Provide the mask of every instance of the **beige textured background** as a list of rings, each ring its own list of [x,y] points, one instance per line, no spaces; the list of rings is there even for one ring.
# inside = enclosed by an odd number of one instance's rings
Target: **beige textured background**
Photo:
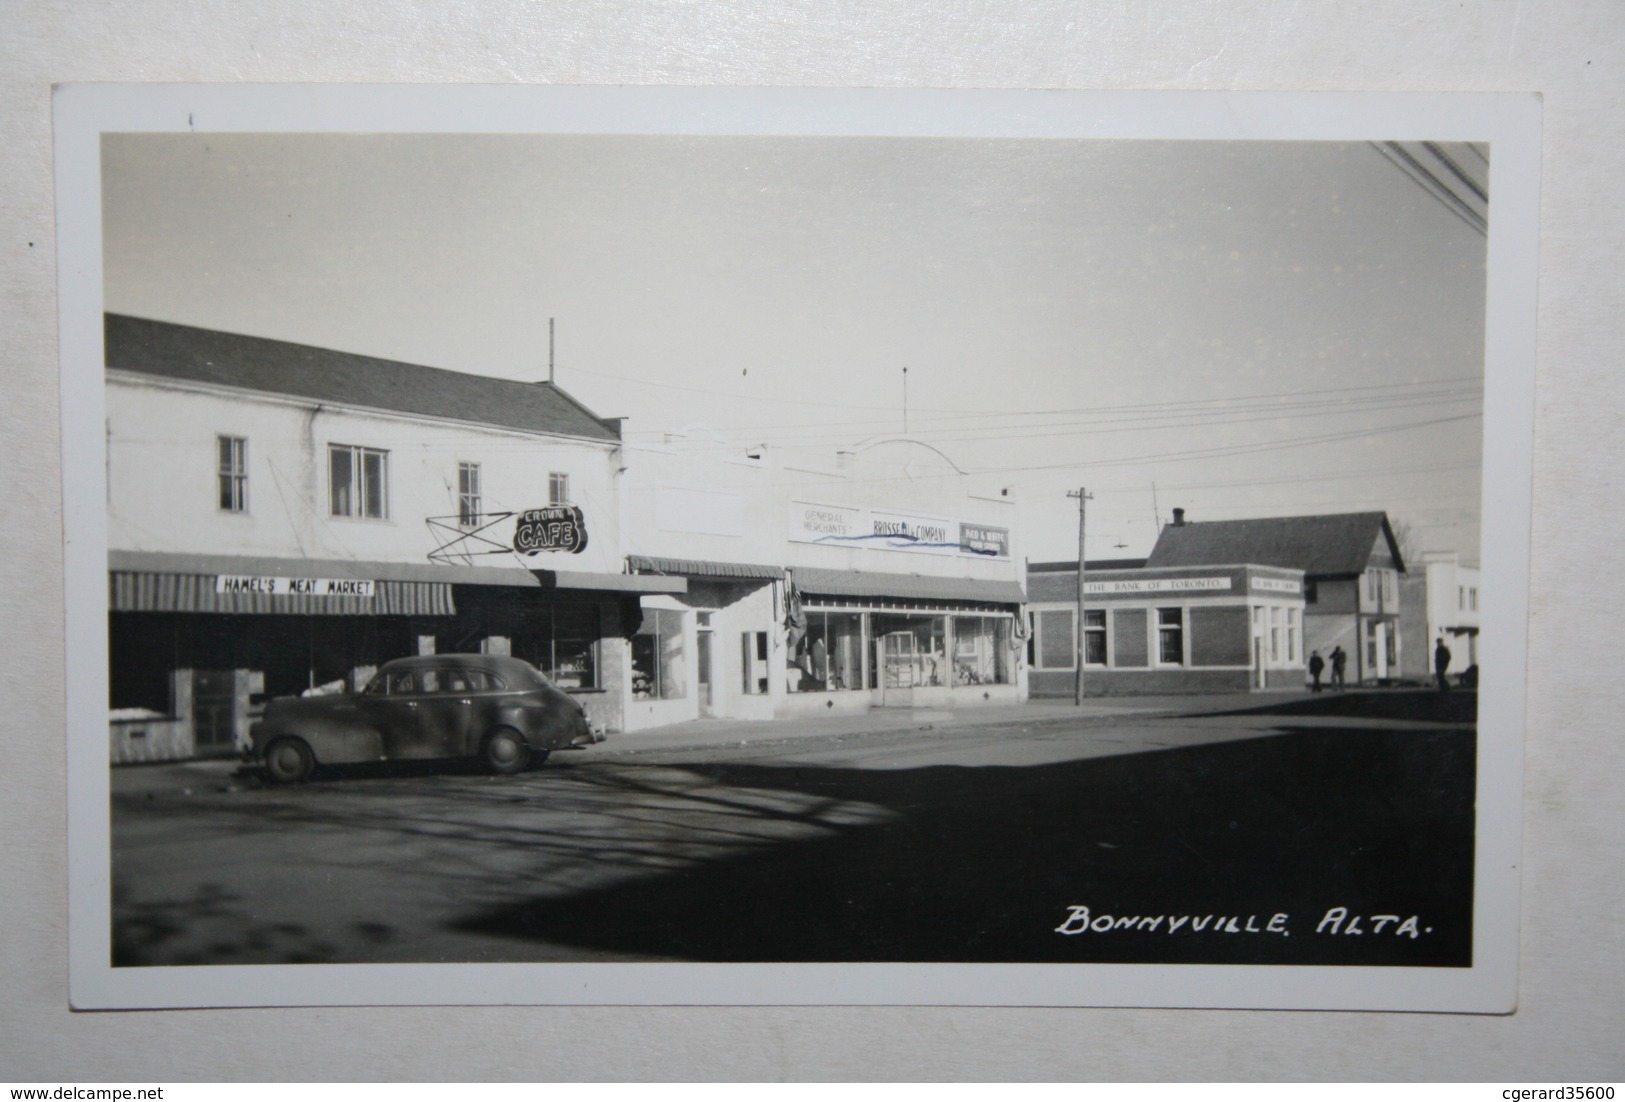
[[[1616,499],[1624,294],[1621,148],[1625,7],[1616,0],[1404,2],[959,0],[954,3],[609,2],[267,0],[238,8],[181,0],[0,0],[0,354],[5,371],[0,410],[0,717],[0,1082],[346,1079],[1402,1079],[1588,1081],[1625,1079],[1625,882],[1619,619],[1625,510]],[[333,1009],[71,1014],[66,1007],[64,782],[58,452],[49,85],[59,81],[235,81],[239,80],[1181,89],[1536,90],[1545,96],[1545,128],[1521,1005],[1512,1017],[1176,1011],[913,1009]]]

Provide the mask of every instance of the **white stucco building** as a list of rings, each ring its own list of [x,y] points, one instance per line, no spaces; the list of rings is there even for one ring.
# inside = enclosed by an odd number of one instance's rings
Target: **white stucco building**
[[[1450,674],[1458,677],[1478,662],[1478,636],[1480,628],[1480,570],[1463,564],[1457,552],[1432,551],[1422,554],[1422,568],[1404,579],[1404,612],[1400,621],[1406,659],[1406,677],[1425,681],[1433,674],[1432,663],[1435,646],[1442,639],[1451,653]]]
[[[613,731],[625,727],[641,595],[684,590],[684,580],[629,576],[625,569],[620,493],[624,462],[618,422],[602,420],[552,384],[515,382],[111,314],[105,324],[112,752],[115,762],[234,752],[261,697],[362,683],[382,660],[415,653],[486,651],[526,657],[583,701],[592,720]]]
[[[753,718],[864,711],[878,706],[941,707],[1013,702],[1026,696],[1019,609],[1025,599],[1013,501],[997,487],[980,486],[932,447],[907,439],[878,440],[818,459],[736,446],[698,428],[651,445],[629,447],[624,503],[630,569],[641,574],[685,579],[686,591],[643,600],[661,626],[660,655],[644,654],[659,669],[634,674],[651,689],[629,705],[628,726],[703,716]]]

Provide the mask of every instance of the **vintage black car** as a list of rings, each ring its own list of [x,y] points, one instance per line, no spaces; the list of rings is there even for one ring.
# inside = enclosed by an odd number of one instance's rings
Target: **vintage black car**
[[[478,758],[492,773],[512,774],[545,760],[552,749],[588,745],[596,739],[582,706],[531,665],[513,657],[472,654],[448,654],[397,659],[383,664],[362,692],[275,698],[267,705],[263,718],[251,726],[252,753],[276,782],[297,782],[309,776],[316,766],[396,760]]]

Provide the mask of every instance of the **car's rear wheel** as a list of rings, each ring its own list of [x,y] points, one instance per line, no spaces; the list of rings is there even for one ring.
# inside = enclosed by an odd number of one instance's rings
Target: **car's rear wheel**
[[[506,728],[496,730],[487,736],[482,747],[482,759],[486,767],[493,773],[501,775],[512,775],[524,770],[531,757],[530,748],[518,732]]]
[[[307,779],[314,770],[315,762],[313,754],[306,742],[296,738],[280,738],[271,743],[266,750],[264,758],[267,770],[272,780],[278,783],[296,783]]]

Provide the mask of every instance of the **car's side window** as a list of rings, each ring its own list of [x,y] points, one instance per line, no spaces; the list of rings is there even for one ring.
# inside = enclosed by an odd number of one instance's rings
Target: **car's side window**
[[[402,672],[392,675],[389,685],[389,695],[410,695],[416,692],[416,680],[413,672]]]
[[[435,669],[428,669],[419,672],[419,679],[420,691],[424,693],[437,693],[443,691],[443,671]]]
[[[441,671],[443,676],[442,691],[450,693],[460,693],[468,691],[465,672],[456,670]]]
[[[505,687],[499,678],[487,671],[470,669],[465,671],[469,684],[469,691],[477,692],[496,691]]]

